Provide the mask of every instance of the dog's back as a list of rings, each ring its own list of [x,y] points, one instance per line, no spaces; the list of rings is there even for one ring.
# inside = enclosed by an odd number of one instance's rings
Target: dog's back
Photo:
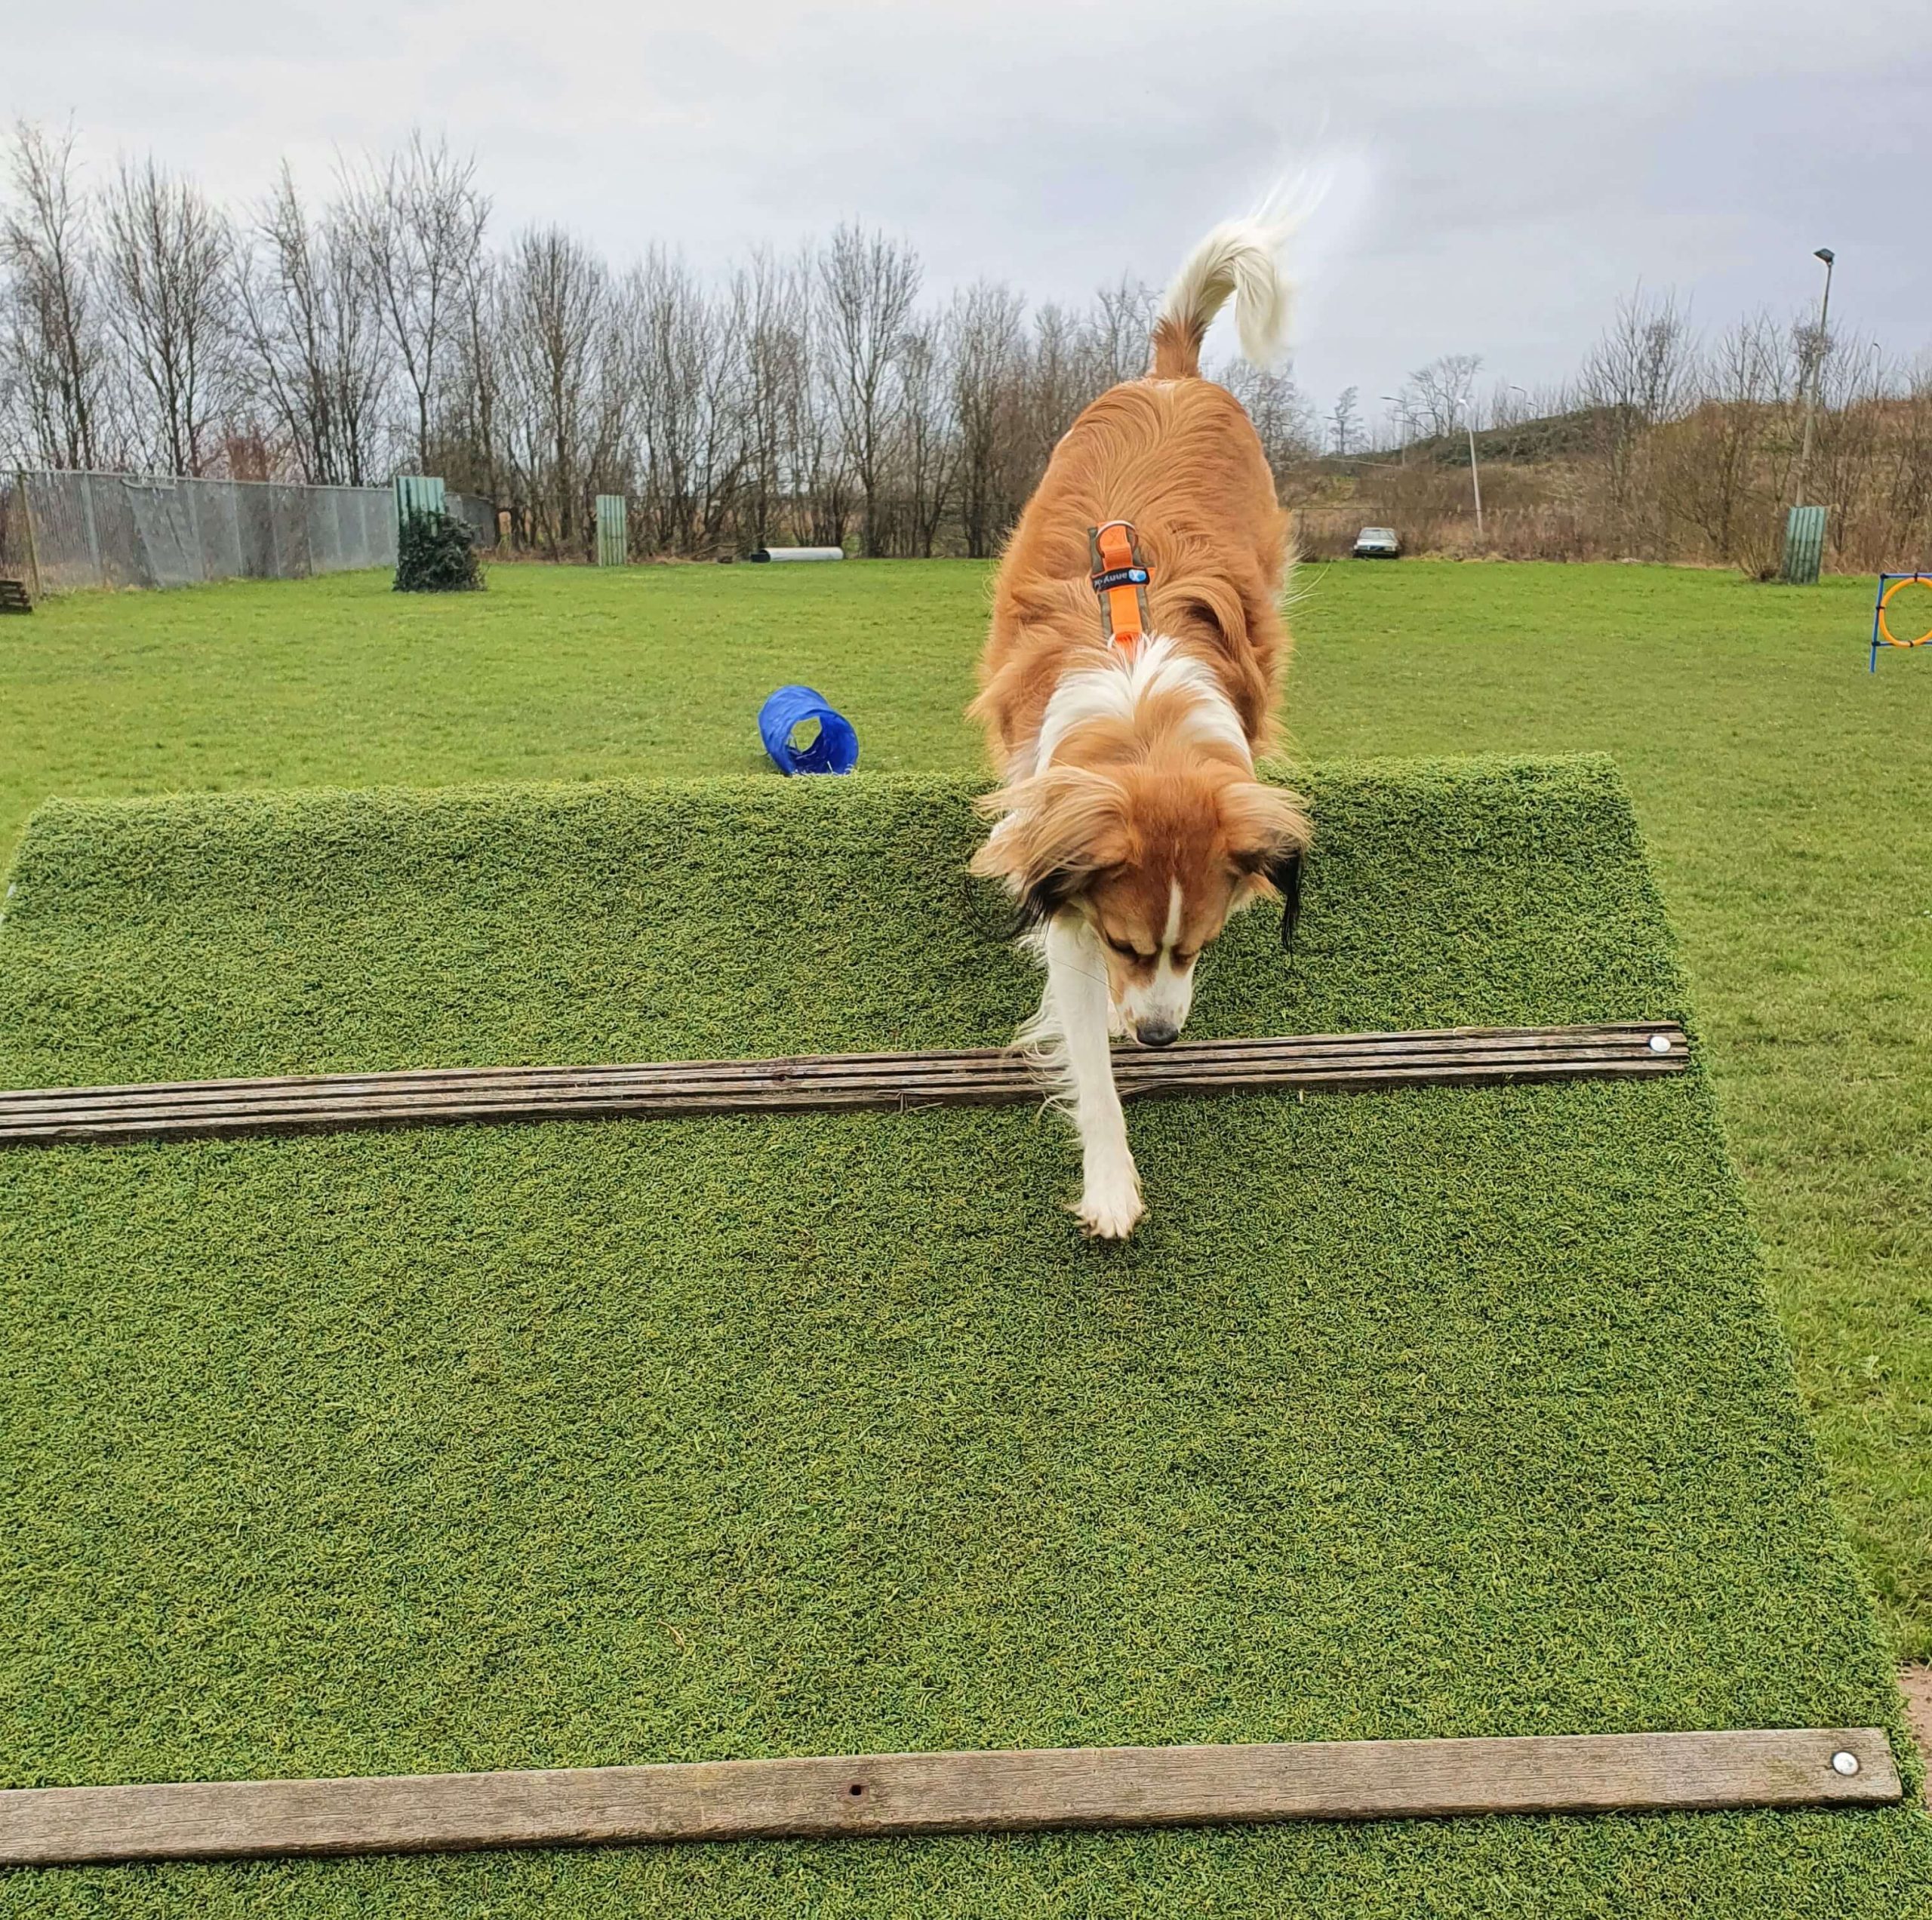
[[[1232,294],[1244,356],[1263,364],[1278,354],[1287,316],[1288,292],[1276,257],[1281,231],[1260,218],[1217,228],[1189,258],[1166,297],[1152,331],[1150,374],[1109,389],[1081,413],[1055,449],[1042,480],[1016,526],[999,573],[991,632],[981,666],[983,693],[974,708],[1001,765],[1032,740],[1058,678],[1081,651],[1104,644],[1091,581],[1088,529],[1113,520],[1131,521],[1150,573],[1150,629],[1212,651],[1252,745],[1266,745],[1287,648],[1277,607],[1287,557],[1287,525],[1257,432],[1232,394],[1200,376],[1200,349],[1208,324]]]

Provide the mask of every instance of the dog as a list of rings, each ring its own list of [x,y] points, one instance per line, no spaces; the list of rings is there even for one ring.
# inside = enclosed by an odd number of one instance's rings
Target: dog
[[[1284,897],[1284,939],[1297,903],[1310,823],[1297,796],[1256,777],[1255,757],[1269,746],[1287,642],[1278,608],[1289,562],[1287,526],[1257,434],[1238,402],[1200,373],[1205,329],[1231,297],[1244,358],[1265,367],[1280,358],[1291,298],[1279,258],[1288,223],[1264,210],[1216,229],[1190,254],[1164,297],[1152,331],[1150,373],[1106,391],[1079,415],[1057,446],[1004,552],[972,717],[983,725],[1003,783],[980,804],[998,821],[971,865],[1008,888],[1047,979],[1038,1012],[1020,1034],[1080,1135],[1084,1168],[1077,1220],[1090,1238],[1123,1240],[1144,1215],[1143,1197],[1111,1066],[1110,1037],[1161,1048],[1176,1040],[1189,1015],[1198,958],[1232,913],[1263,897]]]

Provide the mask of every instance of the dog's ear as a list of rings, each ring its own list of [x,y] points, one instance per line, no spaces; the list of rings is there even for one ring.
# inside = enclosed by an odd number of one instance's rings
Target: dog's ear
[[[1283,900],[1282,945],[1291,950],[1301,903],[1303,858],[1311,837],[1311,826],[1298,795],[1263,783],[1242,781],[1225,789],[1221,800],[1223,824],[1229,857],[1237,870],[1273,891]]]
[[[1129,845],[1126,797],[1120,783],[1108,776],[1075,767],[1060,767],[988,795],[979,803],[982,810],[1004,816],[971,862],[972,872],[1003,881],[1020,903],[1023,922],[1038,923],[1060,912],[1100,873],[1125,862]]]

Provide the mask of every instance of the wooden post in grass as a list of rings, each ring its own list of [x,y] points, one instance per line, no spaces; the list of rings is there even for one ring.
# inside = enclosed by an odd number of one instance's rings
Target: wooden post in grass
[[[618,494],[600,494],[595,497],[596,563],[599,567],[622,566],[628,564],[627,515],[626,497]]]

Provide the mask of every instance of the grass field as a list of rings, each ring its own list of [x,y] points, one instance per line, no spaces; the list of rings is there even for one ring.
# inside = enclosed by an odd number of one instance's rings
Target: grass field
[[[1843,1509],[1904,1655],[1932,1653],[1932,1077],[1924,1069],[1932,1026],[1932,657],[1887,657],[1875,678],[1863,672],[1869,583],[1831,579],[1814,590],[1755,586],[1725,574],[1635,568],[1404,565],[1308,570],[1301,576],[1290,718],[1298,746],[1315,755],[1601,749],[1623,768],[1684,947],[1732,1140],[1768,1253],[1771,1282]],[[373,577],[72,598],[0,627],[0,846],[46,795],[756,771],[755,704],[782,679],[814,681],[857,718],[869,768],[967,769],[978,749],[959,718],[985,611],[986,571],[962,562],[817,568],[665,569],[620,574],[499,569],[487,596],[448,601],[398,599]]]
[[[1057,1209],[1078,1170],[1072,1137],[1024,1109],[418,1132],[40,1150],[0,1156],[0,1589],[8,1613],[0,1737],[13,1780],[305,1774],[928,1747],[1893,1722],[1888,1654],[1832,1516],[1700,1073],[1664,1082],[1183,1103],[1132,1115],[1153,1214],[1126,1249],[1087,1246]],[[82,1081],[327,1067],[971,1045],[1009,1032],[1034,982],[962,906],[958,870],[976,833],[967,779],[752,780],[57,806],[38,817],[0,935],[0,1082]],[[1894,1920],[1932,1878],[1932,1822],[1911,1808],[1864,1814],[1444,1823],[16,1874],[0,1882],[0,1912],[330,1920],[505,1913],[947,1916],[1534,1914],[1540,1920],[1785,1914]],[[1390,771],[1325,765],[1313,784],[1324,842],[1293,966],[1258,914],[1219,949],[1198,1011],[1203,1033],[1663,1016],[1684,998],[1626,800],[1605,764],[1485,762]]]

